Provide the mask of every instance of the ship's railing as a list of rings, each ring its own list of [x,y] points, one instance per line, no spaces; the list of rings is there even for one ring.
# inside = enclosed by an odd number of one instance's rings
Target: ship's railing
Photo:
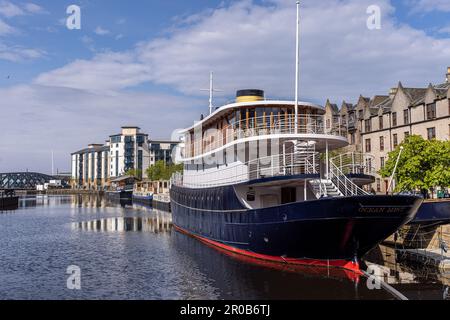
[[[319,154],[308,154],[303,157],[296,153],[291,153],[287,154],[279,154],[260,158],[236,165],[227,167],[222,169],[214,169],[210,172],[206,171],[200,171],[190,175],[177,173],[173,175],[171,181],[173,185],[185,186],[195,188],[200,188],[226,185],[240,183],[266,178],[281,176],[289,176],[305,174],[318,174],[320,169],[318,160],[320,159]]]
[[[368,195],[368,193],[351,181],[346,175],[334,162],[330,160],[329,163],[329,170],[328,179],[332,181],[335,186],[339,189],[343,196],[349,196]]]
[[[375,158],[373,155],[361,153],[353,152],[349,152],[347,153],[341,154],[335,157],[331,158],[331,160],[345,175],[354,174],[359,174],[372,175],[372,176],[376,174],[376,169],[374,168]]]
[[[242,139],[260,136],[280,135],[313,134],[330,135],[340,137],[347,137],[347,131],[345,127],[341,126],[333,126],[330,128],[325,128],[323,115],[299,115],[298,119],[297,130],[295,128],[295,116],[291,115],[285,115],[279,116],[271,115],[252,118],[233,122],[225,126],[221,129],[215,129],[207,130],[206,133],[202,133],[203,138],[196,141],[190,141],[190,135],[187,136],[184,154],[185,159],[201,155],[208,152],[211,152],[229,143]]]

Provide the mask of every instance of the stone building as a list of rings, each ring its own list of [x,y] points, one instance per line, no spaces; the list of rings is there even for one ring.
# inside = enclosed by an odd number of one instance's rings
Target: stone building
[[[381,95],[370,98],[360,96],[357,103],[353,106],[344,102],[340,110],[336,110],[335,105],[327,100],[326,107],[326,120],[334,121],[335,125],[340,122],[346,126],[348,131],[348,139],[352,146],[353,150],[374,155],[374,163],[371,164],[377,172],[383,167],[387,160],[388,153],[392,151],[409,135],[419,135],[427,139],[450,140],[450,66],[447,71],[446,82],[438,85],[429,85],[423,88],[406,88],[400,83],[389,91],[389,95]],[[388,180],[377,175],[371,189],[381,194],[386,193],[388,188]]]

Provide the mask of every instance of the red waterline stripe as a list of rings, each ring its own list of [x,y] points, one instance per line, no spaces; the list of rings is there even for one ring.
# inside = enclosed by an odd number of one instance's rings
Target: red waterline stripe
[[[203,242],[230,252],[262,260],[270,261],[285,264],[327,267],[339,268],[347,270],[354,272],[359,275],[363,274],[360,269],[359,265],[360,264],[345,260],[330,260],[308,259],[285,258],[281,257],[260,254],[240,249],[230,246],[225,245],[221,243],[196,235],[178,226],[174,225],[175,229],[182,233],[197,239]]]

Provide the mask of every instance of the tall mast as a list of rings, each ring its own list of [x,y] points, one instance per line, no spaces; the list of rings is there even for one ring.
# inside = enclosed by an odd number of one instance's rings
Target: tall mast
[[[214,89],[214,73],[212,72],[210,72],[210,87],[209,91],[210,93],[209,102],[209,106],[210,114],[214,113],[213,112],[213,107]]]
[[[297,135],[298,131],[298,118],[299,96],[299,57],[300,47],[299,49],[300,43],[299,39],[300,33],[300,1],[296,1],[297,9],[297,15],[296,36],[296,73],[295,78],[296,76],[295,83],[295,118],[294,122],[295,126],[295,132]]]
[[[214,92],[222,92],[222,90],[219,90],[215,89],[214,84],[214,74],[211,70],[210,75],[210,85],[209,89],[203,89],[200,91],[208,91],[209,93],[209,114],[212,114],[214,110],[213,99],[214,101]]]

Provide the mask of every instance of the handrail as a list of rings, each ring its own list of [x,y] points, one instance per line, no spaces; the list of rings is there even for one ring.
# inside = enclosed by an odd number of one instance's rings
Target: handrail
[[[222,129],[215,129],[214,133],[204,136],[198,141],[191,142],[188,134],[183,155],[186,158],[196,157],[208,152],[211,152],[229,143],[240,139],[258,136],[280,134],[324,134],[345,137],[347,136],[347,131],[341,127],[334,126],[329,129],[324,125],[324,115],[300,115],[298,120],[297,131],[294,126],[295,116],[289,115],[284,115],[279,118],[272,116],[266,116],[256,117],[246,120],[235,121]]]
[[[374,175],[376,174],[376,170],[373,165],[375,161],[375,157],[373,155],[369,154],[354,152],[350,152],[342,154],[335,157],[331,158],[331,161],[337,165],[345,175],[352,174],[361,174]]]
[[[370,194],[359,187],[354,183],[337,167],[333,161],[330,161],[329,180],[331,180],[339,190],[344,196],[345,196],[368,195]]]
[[[289,176],[299,174],[317,174],[319,171],[319,163],[314,163],[314,159],[319,159],[318,154],[308,154],[305,156],[300,153],[289,153],[273,155],[256,159],[234,166],[211,172],[196,173],[195,177],[198,182],[186,182],[186,175],[179,174],[174,174],[171,181],[173,185],[180,185],[192,187],[203,187],[218,186],[239,183],[264,178],[280,176]],[[212,183],[200,182],[203,181],[212,181]],[[211,179],[207,178],[211,175]]]

